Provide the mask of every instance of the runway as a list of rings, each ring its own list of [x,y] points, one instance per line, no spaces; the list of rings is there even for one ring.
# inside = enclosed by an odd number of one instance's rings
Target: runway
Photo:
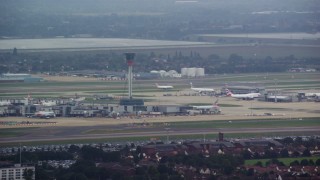
[[[21,136],[0,138],[0,143],[14,143],[44,141],[57,141],[68,140],[91,139],[101,139],[114,138],[137,137],[152,137],[167,136],[190,135],[197,135],[218,134],[220,131],[226,134],[247,133],[278,133],[285,132],[289,133],[304,132],[319,132],[320,126],[306,127],[267,128],[196,128],[198,129],[192,128],[175,129],[173,128],[168,129],[162,128],[133,128],[128,131],[127,127],[121,126],[87,126],[85,127],[62,127],[58,128],[54,127],[46,127],[42,128],[34,129],[30,132]],[[120,132],[92,133],[85,133],[94,130],[103,130],[108,129]]]

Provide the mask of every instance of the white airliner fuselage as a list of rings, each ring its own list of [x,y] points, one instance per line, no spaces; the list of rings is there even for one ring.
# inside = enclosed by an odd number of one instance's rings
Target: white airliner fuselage
[[[0,106],[6,106],[11,105],[11,102],[7,101],[0,101]]]
[[[172,89],[173,87],[174,86],[164,85],[158,85],[156,82],[156,87],[160,89],[164,89],[164,90],[168,89]]]
[[[320,93],[305,93],[305,96],[308,97],[320,97]]]
[[[56,116],[54,112],[48,111],[39,111],[35,113],[34,116],[34,117],[43,118],[52,118]]]
[[[80,97],[73,99],[72,97],[71,99],[72,101],[79,102],[83,101],[87,98],[85,97]]]
[[[230,91],[228,89],[226,90],[227,92],[227,96],[231,96],[231,97],[239,99],[252,99],[260,97],[262,95],[259,93],[255,93],[239,94],[234,94]]]
[[[55,106],[56,104],[56,102],[54,101],[41,101],[41,103],[40,104],[44,106]]]
[[[194,109],[201,110],[206,110],[210,109],[219,108],[219,106],[215,105],[203,105],[201,106],[193,106]]]
[[[192,83],[190,83],[191,87],[191,90],[195,91],[199,93],[207,93],[205,92],[209,93],[207,92],[211,93],[215,91],[213,88],[197,88],[193,87]]]

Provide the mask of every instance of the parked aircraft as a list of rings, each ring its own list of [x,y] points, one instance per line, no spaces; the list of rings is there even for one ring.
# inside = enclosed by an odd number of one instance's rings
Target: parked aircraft
[[[320,97],[320,93],[305,93],[305,96],[308,97]]]
[[[11,102],[9,101],[0,101],[0,106],[6,106],[11,105]]]
[[[200,93],[212,93],[216,91],[212,88],[197,88],[193,87],[192,81],[191,83],[190,81],[191,88],[192,90],[197,92]]]
[[[219,108],[218,103],[218,99],[211,105],[207,105],[195,106],[191,106],[195,109],[200,110],[204,110],[215,109]]]
[[[255,93],[239,94],[233,94],[230,90],[226,89],[227,96],[230,96],[234,98],[246,100],[252,100],[252,99],[260,97],[262,95],[259,93]]]
[[[165,90],[174,88],[172,87],[174,86],[164,85],[158,85],[158,83],[156,83],[156,87],[160,89],[164,89]]]
[[[85,97],[78,97],[76,98],[71,98],[72,101],[79,102],[83,101],[87,98]]]
[[[41,103],[40,104],[44,106],[55,106],[56,104],[56,102],[54,101],[41,101]]]
[[[55,117],[55,113],[51,111],[39,111],[35,113],[34,116],[34,117],[41,118],[48,118],[46,119],[50,118],[54,118]]]
[[[291,98],[289,96],[277,95],[271,95],[267,96],[268,99],[272,99],[276,101],[276,100],[279,101],[283,101],[288,100]]]

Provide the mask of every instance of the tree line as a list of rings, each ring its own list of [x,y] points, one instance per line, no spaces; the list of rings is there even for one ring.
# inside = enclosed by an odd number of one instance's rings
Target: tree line
[[[320,69],[319,58],[298,58],[292,55],[283,57],[274,58],[270,56],[263,58],[246,58],[236,54],[230,54],[227,58],[214,54],[204,57],[199,53],[191,50],[189,54],[182,54],[180,50],[173,54],[156,54],[152,51],[150,54],[144,53],[140,53],[136,55],[136,59],[134,67],[134,72],[148,72],[152,70],[175,70],[179,73],[182,67],[204,67],[207,74],[238,73],[271,72],[284,72],[291,68],[313,68]],[[5,73],[9,72],[14,73],[40,73],[38,72],[56,73],[72,71],[91,70],[98,70],[122,72],[127,70],[127,66],[122,53],[82,53],[80,54],[75,52],[63,53],[19,53],[19,50],[14,50],[13,53],[0,53],[0,73]]]

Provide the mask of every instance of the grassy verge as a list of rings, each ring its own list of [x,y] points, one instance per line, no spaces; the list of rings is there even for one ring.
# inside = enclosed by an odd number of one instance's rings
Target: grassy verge
[[[288,158],[277,158],[279,161],[283,163],[287,166],[289,166],[291,162],[296,161],[298,161],[300,163],[303,159],[307,159],[308,161],[311,160],[314,162],[316,162],[319,158],[320,160],[320,156],[315,156],[313,157],[304,157]],[[245,160],[245,165],[255,165],[256,163],[260,161],[264,167],[265,165],[266,167],[266,162],[270,161],[272,159],[254,159],[250,160]]]
[[[26,134],[31,131],[37,128],[38,127],[31,127],[27,128],[15,128],[1,129],[0,133],[0,137],[4,138],[5,137],[11,137],[24,136],[22,135]]]
[[[280,110],[278,111],[291,110],[289,108],[250,108],[248,109],[257,110]]]
[[[201,141],[206,140],[217,139],[218,137],[217,133],[211,134],[204,134],[182,135],[170,135],[170,132],[168,135],[158,136],[136,136],[124,137],[104,138],[82,139],[60,140],[41,141],[23,142],[14,142],[0,143],[0,147],[6,147],[19,146],[20,144],[24,146],[48,145],[63,144],[76,144],[99,143],[105,143],[126,142],[135,142],[140,141],[161,140],[166,142],[168,136],[169,141],[180,141],[189,139],[192,140],[197,140]],[[225,134],[224,137],[227,138],[251,138],[255,137],[256,138],[267,137],[288,136],[292,136],[291,132],[286,133],[285,131],[280,133],[239,133]],[[320,132],[295,132],[294,135],[297,136],[320,135]]]
[[[197,106],[206,105],[204,106],[208,105],[212,105],[212,102],[211,104],[209,103],[190,103],[192,104],[187,104],[187,106]],[[242,107],[242,105],[228,104],[219,104],[220,107]]]
[[[178,128],[259,128],[276,127],[278,128],[283,127],[287,127],[289,122],[290,123],[290,127],[299,127],[316,126],[320,126],[320,117],[316,118],[302,118],[302,120],[298,119],[265,119],[247,120],[219,121],[212,121],[190,122],[179,122],[171,123],[171,127]]]

